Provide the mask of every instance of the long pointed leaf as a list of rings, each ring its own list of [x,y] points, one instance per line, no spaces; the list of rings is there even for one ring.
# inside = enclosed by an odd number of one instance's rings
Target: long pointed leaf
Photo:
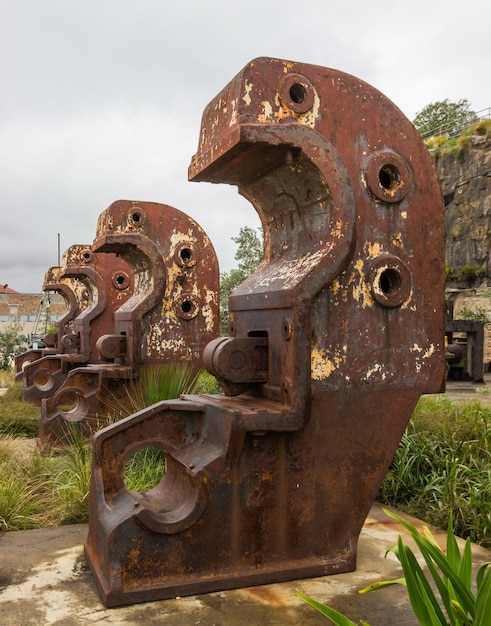
[[[472,555],[471,550],[470,539],[468,538],[465,543],[465,544],[460,564],[459,573],[459,577],[462,582],[469,591],[471,590],[472,576]]]
[[[433,561],[440,569],[445,577],[449,578],[463,608],[472,617],[474,617],[475,606],[475,599],[471,592],[467,589],[460,579],[458,575],[450,566],[445,556],[440,549],[435,547],[433,544],[420,534],[414,526],[396,514],[384,509],[387,515],[398,521],[409,531],[421,552],[428,565]]]
[[[421,568],[410,548],[404,545],[401,537],[399,537],[399,557],[405,575],[408,593],[411,605],[414,613],[419,622],[428,626],[446,626],[446,621],[444,616]]]
[[[486,570],[486,572],[480,582],[480,584],[476,599],[476,604],[475,619],[472,626],[489,626],[491,618],[491,568]]]
[[[388,581],[379,581],[371,584],[358,591],[359,594],[363,594],[395,585],[400,584],[406,586],[406,580],[403,576],[402,578],[400,578]]]
[[[479,590],[485,575],[486,571],[486,570],[490,565],[491,567],[491,562],[486,562],[480,567],[476,576],[476,581],[477,589]]]
[[[357,626],[356,623],[351,621],[347,617],[335,610],[305,595],[298,591],[295,591],[295,594],[303,601],[315,609],[323,615],[329,619],[337,626]]]

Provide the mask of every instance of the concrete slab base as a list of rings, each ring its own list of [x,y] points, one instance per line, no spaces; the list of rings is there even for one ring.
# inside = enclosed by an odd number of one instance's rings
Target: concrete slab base
[[[401,575],[399,563],[392,554],[385,560],[385,551],[396,542],[399,533],[409,540],[401,526],[384,514],[380,505],[375,504],[365,524],[359,540],[357,571],[351,573],[228,591],[118,608],[106,609],[100,600],[83,554],[83,544],[87,535],[87,524],[37,530],[5,533],[0,540],[0,608],[1,622],[10,626],[46,625],[67,626],[98,624],[134,625],[141,624],[164,624],[168,626],[214,626],[293,625],[311,626],[327,624],[327,620],[296,597],[294,591],[298,590],[343,612],[355,622],[364,619],[373,626],[413,626],[417,624],[411,610],[404,586],[397,586],[362,596],[357,593],[360,588],[378,580],[395,578]],[[491,559],[490,552],[474,545],[473,552],[476,566]],[[422,523],[412,519],[416,526],[422,527]],[[444,541],[444,532],[437,535]]]

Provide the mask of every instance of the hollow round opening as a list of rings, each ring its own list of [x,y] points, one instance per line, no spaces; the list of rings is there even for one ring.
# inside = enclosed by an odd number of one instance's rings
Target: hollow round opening
[[[43,368],[36,371],[33,377],[33,382],[35,386],[41,389],[47,389],[52,381],[51,372],[47,369]]]
[[[124,483],[127,490],[142,493],[154,488],[162,481],[165,475],[167,463],[165,451],[160,448],[156,447],[146,447],[138,450],[130,457],[126,463],[124,471]]]
[[[116,281],[119,285],[123,285],[125,282],[125,277],[123,275],[119,275],[116,277]]]
[[[59,412],[66,416],[70,416],[77,412],[80,406],[81,401],[82,397],[80,392],[73,390],[68,390],[61,393],[58,397],[56,401],[56,407]]]
[[[297,104],[301,104],[305,101],[307,93],[305,88],[302,84],[298,83],[294,83],[290,88],[289,93],[290,97],[293,102]]]
[[[132,214],[132,219],[134,223],[139,223],[141,219],[141,215],[138,213],[136,212]]]
[[[192,257],[192,253],[191,249],[187,248],[182,248],[179,253],[180,258],[181,258],[184,263],[188,263],[191,259]]]
[[[400,173],[398,169],[395,165],[391,164],[385,164],[380,170],[378,176],[380,184],[382,188],[388,191],[392,191],[398,188],[401,183],[401,177]]]
[[[183,312],[183,313],[187,314],[191,313],[191,312],[193,308],[193,304],[192,302],[188,300],[184,300],[181,305],[181,309]]]
[[[380,276],[379,283],[380,288],[383,293],[387,296],[391,295],[398,291],[401,287],[401,277],[398,271],[392,268],[388,268],[383,271]]]

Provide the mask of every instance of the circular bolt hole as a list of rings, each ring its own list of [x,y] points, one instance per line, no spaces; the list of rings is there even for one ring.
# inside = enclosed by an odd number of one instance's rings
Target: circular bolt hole
[[[176,311],[179,317],[186,320],[190,320],[197,316],[200,308],[199,300],[192,295],[193,294],[186,293],[179,298],[176,303]]]
[[[308,112],[312,107],[314,103],[314,89],[310,81],[305,77],[299,74],[287,74],[281,79],[279,87],[279,94],[283,102],[289,109],[298,114],[303,114]]]
[[[368,274],[368,278],[372,295],[376,302],[386,307],[396,307],[401,305],[410,297],[411,291],[411,276],[409,270],[402,260],[396,257],[387,255],[383,255],[373,260]]]
[[[412,183],[412,177],[410,169],[404,159],[392,150],[385,150],[374,153],[369,157],[365,171],[365,177],[368,188],[375,198],[384,202],[391,203],[399,202],[404,199],[411,189]]]
[[[145,214],[142,210],[138,208],[139,209],[134,209],[128,213],[128,220],[129,224],[133,224],[133,225],[138,227],[143,226],[143,225],[145,221]]]
[[[113,275],[112,279],[112,283],[115,288],[119,290],[123,290],[127,288],[129,286],[130,280],[128,275],[124,273],[117,273]]]
[[[183,262],[187,264],[192,258],[192,251],[188,248],[182,248],[180,251],[179,255]]]
[[[401,178],[400,173],[398,169],[395,165],[389,164],[385,164],[380,170],[378,175],[380,184],[385,190],[390,191],[394,191],[400,186],[401,182]]]
[[[393,294],[399,290],[401,286],[401,277],[399,273],[394,269],[386,269],[381,273],[379,281],[380,288],[383,293],[387,296]]]
[[[181,307],[182,311],[186,314],[188,314],[192,311],[193,307],[193,303],[191,301],[187,300],[186,300],[182,302]]]
[[[298,83],[294,83],[290,88],[289,94],[292,101],[297,104],[301,104],[305,101],[306,95],[306,89],[302,84]]]
[[[161,482],[165,475],[167,462],[165,452],[161,448],[155,447],[147,447],[137,450],[127,461],[124,470],[124,483],[127,490],[142,493],[154,488]]]

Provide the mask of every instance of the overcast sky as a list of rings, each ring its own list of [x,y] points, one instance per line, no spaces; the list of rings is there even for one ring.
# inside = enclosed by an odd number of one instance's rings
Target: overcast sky
[[[231,240],[243,225],[260,225],[253,207],[230,186],[187,182],[187,167],[197,147],[202,109],[240,69],[256,56],[269,56],[326,66],[353,74],[384,92],[411,120],[426,104],[447,98],[454,101],[467,97],[476,112],[491,106],[489,70],[489,41],[491,5],[488,1],[420,0],[383,2],[376,0],[241,1],[223,0],[0,0],[0,187],[1,209],[0,236],[0,282],[22,292],[39,292],[46,268],[57,263],[57,233],[61,235],[61,252],[71,245],[93,242],[97,217],[112,201],[122,198],[162,202],[183,210],[199,222],[214,243],[222,271],[234,267],[235,244]]]

